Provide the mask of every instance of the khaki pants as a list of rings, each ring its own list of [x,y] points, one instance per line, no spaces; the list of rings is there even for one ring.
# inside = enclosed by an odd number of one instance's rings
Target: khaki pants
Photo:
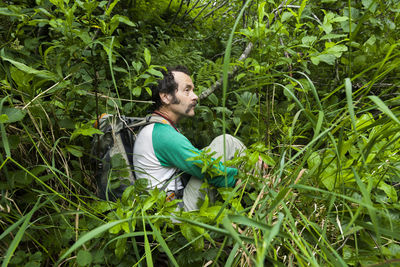
[[[197,204],[199,198],[204,200],[204,193],[200,192],[200,188],[204,181],[196,177],[192,176],[189,181],[184,190],[183,197],[183,206],[185,211],[190,211],[198,209]],[[225,135],[226,151],[226,159],[228,160],[232,159],[236,151],[242,152],[246,148],[242,142],[236,138],[228,134]],[[224,150],[223,139],[223,135],[219,135],[221,136],[216,137],[206,149],[212,149],[210,150],[217,153],[213,157],[218,157],[223,156]],[[215,191],[211,190],[207,190],[207,193],[211,201],[213,201],[215,197]]]

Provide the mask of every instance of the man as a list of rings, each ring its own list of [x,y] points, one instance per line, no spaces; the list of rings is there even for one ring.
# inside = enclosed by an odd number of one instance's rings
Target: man
[[[196,166],[195,161],[186,160],[188,159],[197,156],[201,151],[194,147],[186,137],[179,132],[176,126],[180,119],[187,117],[193,117],[195,114],[195,106],[197,105],[198,97],[194,92],[194,85],[188,71],[185,67],[179,66],[177,67],[168,69],[164,74],[164,78],[158,81],[158,87],[153,88],[154,115],[164,117],[164,123],[155,123],[145,126],[140,132],[135,142],[133,160],[136,178],[144,178],[148,179],[150,188],[158,188],[165,189],[168,194],[174,193],[183,198],[183,206],[186,211],[197,209],[197,201],[199,197],[205,197],[200,193],[200,188],[204,178],[200,167]],[[208,180],[210,184],[220,188],[225,186],[233,187],[236,183],[237,168],[226,168],[220,161],[217,168],[227,175],[227,181],[224,176],[218,176]],[[226,135],[227,158],[232,158],[236,150],[244,150],[244,145],[238,140],[230,135]],[[216,157],[223,155],[223,136],[215,138],[209,147],[211,150],[217,152]],[[182,181],[174,176],[179,170],[192,175],[186,187],[183,186]]]

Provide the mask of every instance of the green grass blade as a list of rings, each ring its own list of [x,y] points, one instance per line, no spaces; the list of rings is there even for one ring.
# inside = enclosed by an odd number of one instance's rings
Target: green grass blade
[[[365,69],[363,69],[363,71],[352,77],[351,80],[352,81],[356,80],[364,75],[371,70],[375,68],[379,68],[380,67],[382,63],[380,62],[379,62]],[[342,84],[333,90],[326,96],[321,100],[323,102],[330,98],[332,96],[344,87],[344,84]],[[399,57],[400,53],[395,53],[397,54],[391,55],[388,59],[388,60],[393,59]]]
[[[341,194],[336,193],[325,190],[311,186],[309,186],[301,184],[295,184],[290,187],[306,190],[319,192],[328,194],[347,200],[351,202],[356,203],[368,209],[370,209],[380,212],[374,206],[369,203],[365,203],[364,201]]]
[[[10,233],[15,229],[25,220],[27,215],[26,215],[22,217],[16,222],[5,230],[0,236],[0,240],[2,239]]]
[[[3,146],[6,154],[6,158],[10,158],[11,157],[11,153],[9,144],[5,128],[4,123],[0,123],[0,128],[2,140]]]
[[[318,118],[317,123],[314,129],[314,135],[312,139],[315,139],[319,134],[321,130],[322,125],[324,117],[324,113],[321,109],[318,113]]]
[[[142,222],[143,220],[143,230],[145,234],[144,233],[145,248],[145,252],[146,262],[148,267],[153,267],[154,265],[153,263],[151,250],[149,242],[146,231],[146,227],[145,220],[144,216],[143,216]],[[143,214],[143,212],[142,210],[142,216]]]
[[[358,174],[354,168],[353,166],[352,169],[356,182],[359,187],[363,197],[363,201],[369,205],[369,206],[373,206],[373,204],[370,197],[370,190],[372,187],[372,181],[368,181],[368,189],[366,188],[364,184],[361,180]],[[370,208],[367,208],[369,214],[374,227],[375,232],[376,234],[378,243],[380,243],[380,235],[378,225],[379,224],[377,218],[375,210]]]
[[[217,265],[218,260],[221,255],[222,252],[225,247],[226,243],[228,239],[228,238],[229,237],[225,236],[223,241],[219,248],[218,252],[215,258],[214,258],[212,267],[218,266]]]
[[[299,109],[304,110],[305,110],[305,109],[303,105],[299,99],[294,95],[292,91],[287,88],[287,87],[283,85],[278,83],[274,83],[274,84],[279,86],[283,88],[283,89],[295,102],[299,108]]]
[[[400,125],[400,121],[389,108],[379,97],[375,96],[369,96],[370,99],[377,105],[378,109],[382,111],[385,114],[392,119],[397,123]]]
[[[265,257],[269,247],[273,239],[279,234],[281,225],[284,218],[284,214],[280,213],[278,215],[278,221],[276,222],[268,233],[263,233],[265,234],[263,242],[262,249],[258,249],[257,251],[257,255],[256,260],[257,258],[256,266],[260,267],[264,266]]]
[[[356,131],[356,122],[354,108],[352,97],[352,87],[351,80],[348,78],[346,78],[345,81],[346,100],[347,100],[348,109],[351,119],[352,124],[353,126],[353,130]]]
[[[3,159],[1,153],[0,155],[0,159],[1,165],[0,166],[0,170],[5,166],[7,162],[10,158],[11,157],[7,157],[4,161]]]
[[[250,254],[245,246],[244,247],[243,241],[240,237],[240,236],[233,227],[232,225],[232,221],[230,221],[226,216],[222,221],[222,223],[225,228],[229,233],[230,235],[243,250],[249,257],[250,255]]]
[[[33,174],[28,170],[12,158],[9,158],[11,162],[12,162],[21,169],[25,171],[25,172],[33,177],[38,183],[42,185],[50,191],[52,192],[59,197],[68,202],[72,205],[76,207],[79,205],[68,199],[64,196],[52,188],[44,182],[39,178]]]
[[[242,7],[239,14],[236,19],[230,34],[225,51],[223,65],[223,88],[222,107],[225,108],[226,106],[226,99],[228,84],[228,77],[230,60],[233,37],[238,24],[240,20],[243,15],[244,11],[247,7],[251,0],[247,0],[243,6]],[[223,128],[223,151],[224,151],[223,155],[224,163],[226,160],[226,142],[225,138],[226,128],[226,123],[225,119],[226,115],[225,112],[222,112]],[[225,169],[225,183],[227,186],[227,174]]]
[[[131,220],[131,218],[126,218],[128,219],[124,219],[116,221],[111,222],[96,228],[85,234],[81,237],[71,246],[69,250],[62,255],[58,261],[57,265],[64,259],[74,251],[85,243],[96,237],[100,234],[119,224],[123,223],[127,221]]]
[[[0,123],[0,128],[2,140],[3,146],[6,154],[6,158],[10,158],[11,156],[10,148],[9,144],[8,139],[5,128],[4,123]],[[5,100],[9,97],[7,96],[3,98],[0,103],[0,114],[2,114],[2,110]]]
[[[38,209],[46,203],[47,203],[47,201],[39,205],[39,204],[41,200],[41,199],[40,195],[37,201],[31,211],[26,215],[20,228],[10,245],[4,257],[4,260],[2,264],[2,267],[4,267],[8,266],[9,261],[10,261],[13,254],[21,240],[25,232],[28,227],[28,223],[30,222],[31,218],[37,209]]]
[[[235,256],[240,246],[239,243],[236,243],[230,253],[225,265],[225,267],[229,267],[233,266],[233,262],[235,258]]]
[[[309,83],[310,87],[315,99],[317,102],[319,108],[322,112],[323,108],[321,103],[321,99],[320,101],[318,93],[315,87],[313,82],[311,80],[305,73],[301,72],[298,72],[306,78]]]
[[[371,89],[372,87],[378,79],[378,78],[380,75],[379,73],[385,64],[389,60],[390,56],[395,48],[397,47],[399,43],[394,43],[396,44],[392,44],[389,49],[388,49],[385,57],[380,63],[379,67],[375,72],[373,77],[369,84],[369,86],[366,91],[367,94]],[[399,65],[397,63],[395,68]],[[393,67],[392,69],[394,69]]]
[[[377,227],[379,231],[379,233],[383,234],[387,237],[390,238],[394,238],[398,240],[400,239],[400,231],[395,229],[391,230],[388,230],[387,227],[383,227],[372,225],[371,223],[362,221],[363,220],[359,220],[355,221],[355,224],[360,226],[371,231],[375,231],[375,227]]]
[[[245,225],[249,227],[253,227],[264,231],[267,232],[273,231],[273,229],[275,225],[271,226],[260,221],[257,221],[251,218],[245,216],[237,215],[228,215],[229,220],[234,223],[239,224]],[[278,235],[285,238],[289,238],[290,237],[286,234],[282,233],[278,233]]]
[[[288,193],[290,189],[289,187],[285,187],[280,189],[278,194],[274,198],[271,204],[268,205],[268,208],[266,212],[266,215],[272,212],[283,200]]]
[[[152,224],[150,220],[148,220],[149,225],[150,225],[153,230],[154,236],[155,234],[156,239],[163,249],[171,261],[173,265],[179,267],[179,265],[176,260],[168,246],[161,234],[159,230]]]
[[[142,231],[138,231],[140,232],[127,233],[120,235],[119,235],[116,237],[107,242],[104,246],[104,248],[108,247],[110,244],[118,240],[118,239],[129,238],[141,236],[143,236],[146,234]],[[152,232],[147,232],[147,234],[155,234]]]

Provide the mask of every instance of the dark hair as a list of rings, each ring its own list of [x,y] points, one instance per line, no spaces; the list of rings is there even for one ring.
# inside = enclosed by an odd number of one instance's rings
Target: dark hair
[[[160,79],[157,81],[158,85],[154,85],[152,88],[152,101],[154,101],[154,103],[152,107],[153,111],[156,110],[162,106],[162,103],[159,94],[162,93],[166,93],[175,96],[175,93],[178,88],[178,84],[176,83],[173,75],[172,72],[182,72],[190,76],[190,73],[188,69],[184,66],[177,66],[175,67],[167,67],[167,71],[163,70],[161,71],[163,74],[163,79]]]

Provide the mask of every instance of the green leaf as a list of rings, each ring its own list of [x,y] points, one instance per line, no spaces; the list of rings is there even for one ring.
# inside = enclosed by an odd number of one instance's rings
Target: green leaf
[[[108,16],[110,16],[111,13],[115,6],[119,1],[120,0],[114,0],[108,7],[106,10],[105,14]]]
[[[336,57],[338,57],[342,56],[342,53],[347,51],[348,50],[347,46],[343,45],[336,45],[332,46],[326,49],[325,52],[326,53],[332,54]]]
[[[238,81],[246,75],[246,73],[241,73],[237,75],[235,79],[237,80],[235,81]]]
[[[142,89],[142,88],[138,86],[134,88],[131,90],[131,91],[134,97],[135,96],[140,96]]]
[[[209,95],[208,99],[214,106],[218,106],[219,100],[217,96],[213,93],[210,95]]]
[[[324,30],[326,34],[329,34],[332,30],[333,28],[331,23],[329,22],[324,22],[323,26],[322,24],[322,29]]]
[[[129,72],[125,69],[120,67],[114,66],[113,65],[113,70],[117,72],[127,73]]]
[[[330,33],[332,34],[327,34],[321,37],[320,40],[329,40],[339,38],[347,37],[347,35],[345,34],[334,34]]]
[[[146,47],[144,50],[144,55],[145,61],[148,66],[150,66],[151,60],[151,56],[150,52]]]
[[[1,111],[0,122],[3,123],[11,123],[19,121],[23,119],[26,113],[26,111],[21,109],[13,108],[3,107]]]
[[[152,94],[152,92],[150,88],[149,87],[145,87],[145,89],[149,96],[153,95]]]
[[[356,129],[358,130],[366,127],[370,125],[374,122],[374,118],[373,118],[372,114],[368,113],[365,113],[359,117],[356,122]]]
[[[125,253],[126,249],[127,238],[119,238],[116,243],[115,253],[118,259],[121,259]]]
[[[78,126],[71,135],[70,140],[72,140],[76,138],[77,136],[81,135],[88,136],[92,136],[95,134],[103,134],[103,132],[98,129],[97,129],[90,125],[86,124],[81,127]]]
[[[311,46],[317,39],[317,37],[315,36],[306,36],[302,38],[302,43],[305,45]]]
[[[390,198],[393,203],[397,203],[398,199],[396,189],[392,186],[384,182],[380,182],[378,186],[378,188],[384,191],[386,195]]]
[[[281,22],[284,22],[288,20],[292,17],[293,17],[293,14],[290,12],[283,12],[282,16],[281,17]]]
[[[91,41],[93,41],[88,32],[83,31],[79,31],[76,33],[79,38],[87,45],[91,43],[93,42]]]
[[[13,65],[20,70],[26,72],[26,73],[35,75],[42,78],[54,81],[56,81],[58,80],[58,76],[55,74],[49,71],[45,70],[37,70],[28,66],[23,63],[16,61],[6,56],[4,52],[4,49],[2,49],[0,53],[0,57],[4,60],[7,61]]]
[[[362,3],[365,9],[367,9],[373,13],[375,13],[376,10],[378,6],[377,2],[372,0],[362,0]]]
[[[195,228],[197,226],[194,226],[187,224],[182,224],[180,228],[181,228],[181,232],[184,237],[190,242],[192,242],[194,249],[199,251],[203,249],[204,247],[204,238],[199,236],[201,235],[199,233]],[[197,227],[199,231],[199,229],[202,229],[204,232],[204,229]],[[195,240],[194,242],[192,241]]]
[[[142,219],[144,228],[143,226],[145,248],[145,252],[146,262],[148,267],[152,267],[154,266],[152,256],[152,252],[150,246],[150,244],[147,235],[146,231],[144,215],[144,211],[142,209],[142,213],[143,219]]]
[[[80,146],[70,145],[65,146],[66,150],[76,157],[82,157],[83,155],[84,148]]]
[[[117,27],[118,27],[119,23],[123,23],[128,25],[131,26],[135,26],[136,24],[131,21],[125,16],[120,15],[116,14],[118,15],[114,15],[110,21],[110,30],[109,32],[110,34],[114,32]]]
[[[21,16],[22,18],[22,15],[14,12],[10,10],[7,8],[0,8],[0,15],[7,16]]]
[[[348,17],[344,16],[339,16],[334,18],[330,21],[335,22],[343,22],[348,20]]]
[[[118,21],[125,24],[129,26],[136,26],[136,24],[134,22],[130,21],[128,17],[121,15],[115,15],[114,17],[118,16],[117,17]]]
[[[139,60],[138,62],[133,61],[132,64],[132,65],[136,71],[136,72],[140,72],[141,67],[142,69],[142,64]]]
[[[5,114],[1,114],[0,117],[0,123],[6,123],[9,119],[7,115]]]
[[[149,73],[160,78],[163,78],[163,74],[159,71],[153,68],[150,68],[146,71]]]
[[[336,57],[334,55],[330,54],[321,54],[317,56],[315,56],[310,58],[312,62],[314,65],[318,65],[321,61],[326,63],[330,65],[334,65],[335,63]]]
[[[263,161],[264,162],[268,165],[271,166],[275,166],[276,164],[276,163],[269,155],[265,154],[260,154],[260,156]]]
[[[92,256],[90,252],[85,250],[80,250],[77,255],[77,259],[76,259],[79,266],[87,266],[91,264],[92,262]]]

